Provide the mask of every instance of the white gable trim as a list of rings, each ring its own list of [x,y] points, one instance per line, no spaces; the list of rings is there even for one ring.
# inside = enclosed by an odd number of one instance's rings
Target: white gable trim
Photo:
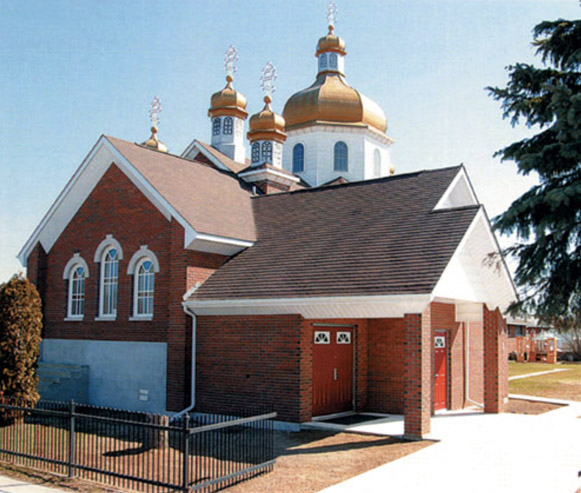
[[[180,157],[191,160],[195,157],[196,154],[192,155],[193,151],[196,151],[204,156],[220,169],[226,171],[232,172],[232,171],[210,152],[195,139],[186,149],[181,155]]]
[[[500,255],[501,251],[484,210],[481,207],[461,240],[432,293],[435,298],[453,299],[473,302],[486,303],[489,308],[499,307],[504,312],[510,303],[518,299],[518,295],[507,266],[503,257],[498,261],[496,267],[486,263],[487,256],[492,253]]]
[[[422,313],[432,300],[432,296],[428,294],[411,295],[367,296],[263,299],[209,300],[187,300],[182,304],[197,315],[201,316],[220,315],[256,315],[279,314],[299,314],[308,319],[317,318],[399,318],[409,313]]]
[[[173,217],[185,228],[187,237],[189,231],[194,229],[187,222],[114,146],[106,137],[102,135],[81,164],[19,253],[18,257],[23,266],[26,267],[28,257],[39,240],[47,254],[58,238],[75,215],[102,177],[112,164],[116,164],[130,180],[168,220]]]
[[[436,210],[475,205],[479,204],[478,200],[472,185],[464,167],[462,165],[459,171],[450,184],[434,208]]]

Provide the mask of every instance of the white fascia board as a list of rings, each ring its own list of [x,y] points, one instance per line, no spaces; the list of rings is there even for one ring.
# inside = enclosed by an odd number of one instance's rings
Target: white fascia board
[[[463,165],[448,187],[434,208],[436,210],[450,208],[450,206],[445,205],[449,200],[453,192],[460,186],[464,185],[468,191],[469,197],[469,202],[464,204],[454,205],[451,207],[474,205],[479,204],[476,194]]]
[[[187,249],[231,256],[253,245],[255,243],[250,241],[202,233],[193,231],[193,234],[186,234],[185,243],[184,247]]]
[[[333,125],[322,123],[314,123],[314,124],[294,129],[285,130],[289,136],[310,133],[320,132],[333,133],[344,133],[363,134],[371,137],[384,145],[390,146],[396,141],[386,134],[372,128],[366,125],[356,125],[342,124],[338,123]]]
[[[106,137],[102,135],[81,164],[26,243],[18,255],[20,262],[26,267],[27,259],[37,242],[40,241],[47,254],[58,238],[102,177],[112,164],[116,164],[127,177],[169,221],[173,216],[186,229],[186,237],[195,233],[192,227],[159,193],[116,148]]]
[[[500,248],[497,242],[487,217],[483,208],[481,206],[456,249],[432,293],[435,299],[439,298],[460,300],[470,302],[486,303],[492,309],[498,306],[504,311],[511,302],[517,299],[517,293],[508,269],[502,257],[499,270],[491,274],[497,277],[484,280],[481,276],[490,274],[493,267],[483,265],[488,254],[492,253],[501,254]],[[469,256],[468,245],[472,241],[477,248],[477,242],[476,234],[480,234],[485,241],[485,245],[477,253],[477,258],[469,258],[471,265],[466,265],[466,260]],[[469,271],[471,267],[474,271],[471,277]]]
[[[185,300],[183,305],[199,316],[226,315],[262,315],[285,314],[299,314],[308,319],[335,318],[400,318],[409,313],[422,313],[432,300],[432,296],[428,294],[418,294],[414,295],[357,296],[345,297],[282,298],[276,299],[247,299],[225,300]]]
[[[220,169],[231,172],[231,170],[218,159],[203,146],[199,142],[196,138],[186,149],[181,155],[181,158],[190,159],[186,157],[194,150],[195,150],[202,154]]]
[[[272,175],[289,181],[293,181],[297,183],[301,180],[295,176],[286,174],[269,168],[262,168],[264,169],[259,169],[242,173],[238,175],[241,178],[247,178],[256,175],[264,175],[264,179],[268,177],[268,175]],[[256,180],[258,180],[263,177],[257,177]]]

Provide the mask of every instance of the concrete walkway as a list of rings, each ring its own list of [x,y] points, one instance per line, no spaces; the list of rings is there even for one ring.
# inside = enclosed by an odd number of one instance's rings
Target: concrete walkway
[[[567,371],[570,369],[556,369],[552,370],[544,371],[539,372],[513,376],[508,378],[509,381],[520,379],[533,377],[547,374],[559,372]]]
[[[384,465],[324,490],[323,493],[353,493],[389,492],[424,493],[429,491],[464,492],[478,493],[505,492],[574,493],[581,485],[578,474],[581,469],[581,402],[567,402],[567,406],[541,415],[487,414],[480,412],[469,412],[438,415],[432,419],[432,433],[429,437],[440,441],[416,453]],[[394,422],[385,424],[393,430]]]
[[[61,489],[47,487],[35,485],[25,482],[4,476],[0,476],[0,493],[66,493],[70,493],[70,489],[66,492]]]

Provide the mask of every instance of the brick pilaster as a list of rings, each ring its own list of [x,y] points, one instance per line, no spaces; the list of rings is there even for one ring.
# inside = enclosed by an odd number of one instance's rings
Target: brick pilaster
[[[406,363],[405,370],[406,384],[404,400],[404,433],[407,438],[420,439],[426,434],[430,432],[430,420],[432,401],[432,367],[432,342],[430,305],[423,314],[405,314],[405,359]]]
[[[506,355],[506,324],[499,310],[490,311],[485,305],[483,311],[484,333],[484,398],[485,412],[490,413],[499,413],[504,411],[504,399],[508,397],[508,363]]]

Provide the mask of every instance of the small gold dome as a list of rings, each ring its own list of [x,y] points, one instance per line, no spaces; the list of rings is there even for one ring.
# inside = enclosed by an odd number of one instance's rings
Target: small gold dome
[[[283,112],[287,130],[313,123],[334,124],[345,124],[371,127],[383,133],[387,130],[387,120],[382,110],[377,104],[348,85],[343,77],[337,73],[322,72],[311,86],[293,95],[286,103]]]
[[[141,144],[143,145],[152,148],[161,152],[168,153],[168,149],[165,144],[158,140],[157,134],[158,130],[156,126],[152,126],[151,129],[152,134],[150,138],[146,141]]]
[[[273,111],[270,105],[272,101],[268,95],[264,97],[265,107],[258,113],[251,116],[249,123],[249,131],[247,134],[248,139],[252,142],[258,140],[275,140],[279,142],[283,142],[286,140],[285,127],[285,119],[280,115]]]
[[[232,84],[233,79],[229,74],[226,78],[227,82],[226,86],[220,91],[213,94],[211,98],[211,106],[208,112],[210,117],[225,116],[234,116],[245,119],[249,113],[245,110],[247,103],[246,97],[241,93],[235,90]]]
[[[344,40],[333,33],[334,28],[330,24],[328,34],[324,37],[320,38],[317,45],[317,49],[316,56],[318,56],[324,52],[336,52],[344,56],[346,55],[345,47],[346,47]]]

